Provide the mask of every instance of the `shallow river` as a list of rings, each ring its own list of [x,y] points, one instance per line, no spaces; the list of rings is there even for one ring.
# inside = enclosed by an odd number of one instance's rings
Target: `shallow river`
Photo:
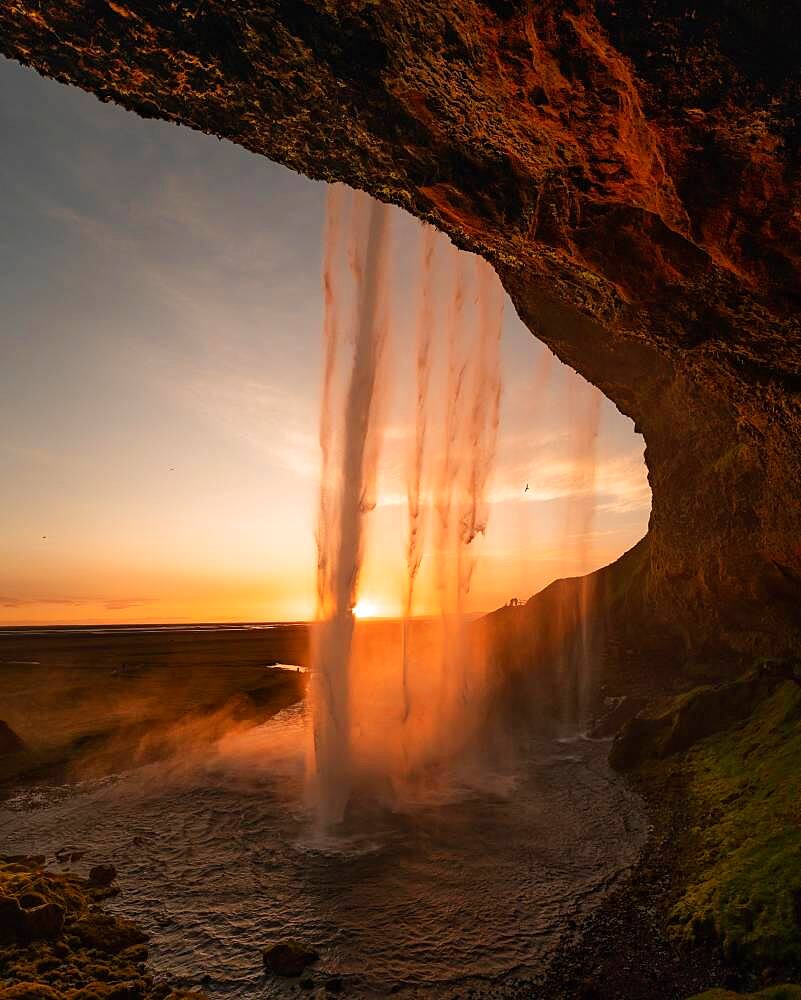
[[[477,981],[497,981],[509,975],[537,979],[564,928],[594,905],[635,859],[645,837],[645,821],[639,801],[605,765],[608,744],[582,740],[531,742],[511,765],[495,772],[479,768],[452,778],[448,792],[390,811],[362,805],[353,815],[348,835],[316,838],[303,798],[303,712],[292,708],[263,726],[225,739],[212,755],[144,768],[112,779],[17,795],[0,806],[0,850],[53,854],[68,846],[87,851],[77,870],[106,859],[119,867],[122,893],[110,906],[138,920],[152,935],[152,966],[204,988],[211,997],[279,998],[297,994],[297,984],[264,976],[260,951],[272,940],[294,936],[315,945],[322,955],[314,977],[344,976],[349,996],[385,996],[390,992],[439,997]]]

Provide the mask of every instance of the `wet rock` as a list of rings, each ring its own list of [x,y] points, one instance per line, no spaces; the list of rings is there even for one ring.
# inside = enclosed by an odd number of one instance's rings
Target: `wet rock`
[[[64,927],[65,913],[64,909],[58,902],[50,901],[32,908],[24,910],[23,932],[25,936],[33,940],[48,939],[55,939],[60,935]]]
[[[319,955],[315,950],[300,942],[291,940],[275,943],[263,951],[263,959],[265,968],[274,974],[283,977],[296,977],[301,975],[307,966],[318,960]]]
[[[91,868],[88,878],[90,886],[97,888],[106,888],[117,878],[117,870],[112,864],[100,864]]]
[[[62,864],[76,862],[82,859],[85,853],[84,851],[73,849],[75,848],[63,848],[56,852],[55,857],[58,862]]]
[[[4,721],[0,720],[0,755],[6,755],[19,752],[25,749],[25,743]]]
[[[605,739],[613,737],[620,731],[622,727],[639,713],[645,706],[644,700],[640,698],[623,696],[619,698],[609,699],[604,711],[594,721],[588,733],[590,739]]]
[[[756,706],[788,679],[786,673],[761,669],[726,684],[701,686],[674,698],[654,713],[642,713],[630,720],[616,736],[609,754],[610,766],[621,771],[631,770],[647,759],[668,757],[685,751],[707,737],[725,730],[748,716]]]
[[[19,904],[23,909],[30,910],[37,906],[44,904],[47,900],[39,893],[31,891],[23,894],[17,897]]]
[[[71,932],[83,946],[111,954],[116,954],[132,946],[145,943],[149,938],[136,924],[123,918],[117,918],[101,912],[95,912],[71,925]]]
[[[631,770],[650,757],[655,756],[661,737],[669,724],[667,720],[637,716],[629,721],[615,737],[609,755],[610,766],[617,771],[626,771]]]
[[[0,897],[0,943],[14,940],[20,933],[23,927],[24,913],[16,898],[3,894]]]
[[[5,987],[0,986],[0,1000],[63,1000],[63,994],[40,982],[24,982]]]

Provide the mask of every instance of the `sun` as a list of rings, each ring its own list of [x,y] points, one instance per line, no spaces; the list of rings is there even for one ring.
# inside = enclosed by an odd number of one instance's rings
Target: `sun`
[[[380,609],[377,602],[368,598],[359,598],[352,610],[354,617],[358,619],[371,618],[379,617]]]

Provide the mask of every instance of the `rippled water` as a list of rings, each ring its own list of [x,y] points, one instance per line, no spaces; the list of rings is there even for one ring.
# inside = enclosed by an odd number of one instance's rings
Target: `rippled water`
[[[322,840],[314,836],[303,800],[303,712],[294,708],[263,726],[230,737],[207,757],[147,768],[110,780],[17,796],[0,806],[0,849],[53,854],[63,846],[84,849],[86,865],[109,858],[120,868],[121,896],[111,904],[119,912],[137,918],[152,935],[153,966],[200,986],[212,997],[274,998],[298,994],[296,984],[263,976],[261,950],[273,939],[292,936],[313,943],[322,954],[317,972],[345,976],[350,996],[385,996],[392,990],[437,998],[470,979],[496,981],[509,974],[538,977],[566,924],[592,906],[637,856],[646,827],[639,802],[605,764],[607,745],[579,739],[567,742],[531,742],[513,767],[495,773],[479,768],[452,777],[447,794],[431,795],[394,812],[366,802],[355,807],[347,833]]]

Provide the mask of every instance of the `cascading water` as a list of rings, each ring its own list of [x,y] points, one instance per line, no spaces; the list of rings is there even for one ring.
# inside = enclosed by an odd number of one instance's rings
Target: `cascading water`
[[[484,662],[477,642],[466,642],[465,607],[475,567],[475,539],[485,531],[487,516],[486,490],[495,455],[501,389],[499,352],[503,301],[499,282],[487,262],[459,252],[431,228],[420,228],[413,437],[407,468],[408,528],[399,669],[388,666],[399,659],[366,630],[361,640],[353,620],[363,554],[364,520],[371,507],[381,435],[381,372],[388,332],[388,209],[334,187],[329,194],[324,276],[325,300],[325,356],[320,425],[321,481],[318,533],[318,623],[315,633],[312,693],[314,727],[313,782],[319,820],[326,827],[341,820],[350,797],[366,786],[396,800],[434,766],[448,762],[469,742],[479,717]],[[430,545],[439,624],[419,627],[412,620],[417,576],[426,551],[425,518],[432,506],[436,525]],[[350,243],[350,279],[343,272],[343,246]],[[352,351],[343,353],[346,326],[354,330]],[[437,441],[428,429],[439,416],[443,430]],[[444,341],[446,354],[436,366],[435,342]],[[337,391],[343,376],[348,388]]]
[[[318,533],[318,593],[320,622],[315,637],[312,689],[316,794],[320,820],[325,824],[341,819],[350,791],[349,669],[353,629],[352,609],[355,602],[362,559],[363,519],[374,490],[375,468],[378,452],[376,436],[380,371],[387,337],[386,270],[390,215],[388,207],[358,192],[352,196],[349,217],[354,246],[351,262],[355,286],[352,319],[353,342],[348,385],[343,404],[340,441],[335,440],[336,393],[334,383],[340,339],[337,251],[340,240],[342,192],[334,186],[329,192],[325,271],[325,364],[320,427],[322,471]]]
[[[569,479],[570,495],[564,529],[563,555],[566,562],[575,567],[576,577],[573,587],[563,589],[558,613],[562,619],[560,630],[564,637],[560,652],[560,685],[562,693],[562,722],[568,727],[584,724],[588,719],[599,652],[600,626],[593,576],[591,536],[596,510],[597,445],[602,397],[597,388],[588,383],[571,379],[568,385],[567,406],[570,414]]]
[[[428,397],[431,372],[433,325],[433,269],[436,235],[432,228],[424,227],[421,251],[419,297],[416,338],[416,364],[415,429],[412,448],[409,455],[407,481],[408,534],[406,550],[406,590],[403,613],[402,651],[403,718],[405,723],[409,715],[408,662],[409,623],[413,613],[415,586],[422,559],[423,528],[422,483],[428,428]]]

